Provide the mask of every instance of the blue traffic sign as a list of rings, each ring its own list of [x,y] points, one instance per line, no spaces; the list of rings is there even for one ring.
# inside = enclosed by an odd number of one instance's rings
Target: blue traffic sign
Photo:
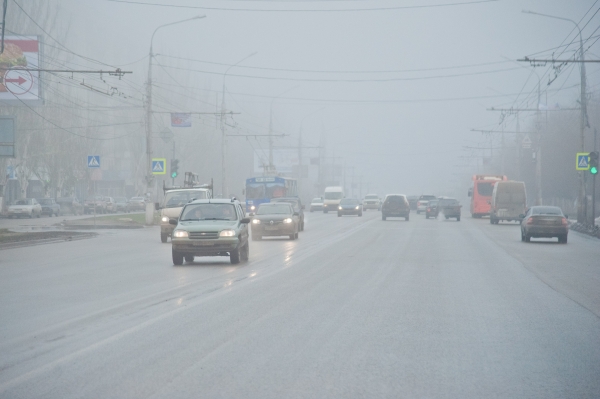
[[[153,158],[151,168],[152,166],[152,174],[161,175],[167,174],[166,173],[166,159],[164,158]]]
[[[576,170],[580,171],[585,170],[589,170],[589,153],[577,153],[576,156]]]
[[[87,161],[87,167],[90,168],[100,168],[100,156],[98,155],[93,155],[89,156],[88,154]]]

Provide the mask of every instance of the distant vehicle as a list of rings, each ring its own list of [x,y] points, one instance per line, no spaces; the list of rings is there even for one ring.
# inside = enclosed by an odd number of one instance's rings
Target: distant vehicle
[[[129,209],[132,211],[145,211],[146,207],[146,201],[144,197],[131,197],[129,201]]]
[[[491,205],[491,201],[494,185],[500,181],[506,181],[507,177],[503,175],[473,175],[472,180],[473,185],[468,192],[468,196],[471,197],[470,210],[472,217],[479,218],[490,215]]]
[[[184,205],[181,211],[181,216],[178,220],[173,218],[168,221],[174,227],[172,241],[172,259],[174,265],[180,265],[184,262],[193,262],[195,256],[229,256],[231,264],[248,261],[249,255],[248,225],[251,219],[246,218],[241,205],[237,200],[217,199],[202,199],[193,201]]]
[[[526,191],[524,182],[514,181],[500,181],[495,184],[493,191],[491,200],[490,221],[491,224],[498,224],[501,220],[512,221],[520,221],[519,215],[524,214],[527,209]]]
[[[81,215],[84,213],[83,206],[79,200],[75,197],[61,197],[56,199],[56,202],[60,205],[62,214],[69,213],[76,215]]]
[[[117,206],[115,201],[113,197],[105,197],[106,201],[106,211],[110,213],[116,213],[117,209]]]
[[[160,211],[160,238],[162,243],[166,243],[169,237],[171,236],[174,229],[174,225],[170,223],[170,219],[179,217],[184,206],[193,200],[210,199],[211,197],[211,191],[207,188],[180,188],[176,189],[170,189],[166,191],[162,204],[156,203],[155,205],[155,209]]]
[[[298,213],[299,221],[299,231],[304,231],[304,212],[305,206],[301,202],[300,198],[296,197],[282,197],[278,198],[273,198],[271,201],[272,203],[283,202],[291,204],[295,213]]]
[[[36,201],[41,205],[42,209],[42,215],[47,214],[51,217],[54,215],[59,216],[61,208],[59,204],[52,198],[41,198]]]
[[[418,196],[408,196],[407,199],[409,202],[410,209],[416,211],[417,209]]]
[[[429,200],[435,200],[438,198],[434,195],[420,195],[417,201],[417,214],[419,214],[426,211],[426,208]]]
[[[253,240],[260,240],[265,236],[288,236],[290,240],[298,239],[299,226],[300,224],[298,212],[295,212],[292,204],[271,202],[261,204],[258,209],[252,220],[251,227]]]
[[[568,224],[568,216],[564,215],[562,211],[559,207],[549,206],[533,206],[523,215],[521,215],[522,219],[521,224],[521,240],[529,243],[532,237],[544,237],[548,238],[557,237],[559,243],[567,243],[568,233],[569,229]]]
[[[318,211],[322,211],[324,202],[323,198],[319,198],[321,197],[317,198],[314,198],[311,202],[310,207],[309,205],[310,212],[312,212],[316,210]]]
[[[431,218],[429,217],[437,218],[439,213],[438,206],[438,204],[439,200],[435,199],[437,200],[429,200],[426,209],[425,213],[426,219]]]
[[[340,202],[344,196],[344,191],[342,187],[338,186],[331,186],[325,188],[324,197],[323,213],[327,213],[331,210],[332,211],[337,211]]]
[[[246,188],[245,192],[246,200],[246,213],[255,212],[260,204],[270,202],[273,198],[286,197],[294,197],[298,196],[297,185],[297,180],[292,178],[273,176],[263,176],[263,177],[246,178]]]
[[[375,209],[380,210],[381,208],[381,201],[377,194],[367,194],[364,199],[363,202],[363,210],[365,211],[368,209]]]
[[[438,202],[438,212],[443,212],[445,219],[454,218],[459,222],[461,218],[461,210],[462,206],[457,199],[445,197],[441,197]]]
[[[84,202],[84,213],[89,214],[95,213],[99,214],[103,214],[107,213],[107,201],[106,197],[102,196],[93,196],[87,198]]]
[[[35,198],[26,198],[24,199],[17,200],[14,204],[9,206],[7,211],[9,218],[18,217],[26,217],[33,218],[34,216],[41,217],[42,212],[42,208]]]
[[[119,211],[124,212],[128,212],[130,211],[129,207],[129,203],[126,197],[114,197],[114,199],[116,207],[116,211],[119,212]]]
[[[360,203],[358,199],[348,198],[344,198],[340,201],[337,212],[337,216],[340,217],[344,215],[356,215],[362,218],[363,211]]]
[[[410,210],[410,206],[407,199],[405,195],[401,194],[388,194],[385,198],[382,205],[381,209],[382,215],[382,220],[385,221],[389,217],[404,217],[406,221],[409,221]]]

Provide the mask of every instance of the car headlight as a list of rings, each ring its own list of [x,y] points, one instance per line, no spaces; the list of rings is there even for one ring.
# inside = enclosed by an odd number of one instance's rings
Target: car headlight
[[[262,222],[258,219],[253,219],[252,222],[254,224],[259,224]]]
[[[283,220],[283,223],[290,224],[288,223],[292,223],[292,219],[291,218],[287,218]]]
[[[175,230],[173,233],[173,237],[178,238],[186,238],[189,236],[187,231],[181,230]]]
[[[219,234],[220,237],[231,237],[235,236],[235,231],[230,229],[226,230],[222,230]]]
[[[250,210],[254,211],[256,208],[253,204],[250,208]]]
[[[359,208],[359,206],[356,206],[355,209],[358,210]]]
[[[340,206],[337,207],[339,208],[337,209],[342,210],[342,207]]]
[[[164,222],[168,223],[169,221],[169,217],[165,216],[164,215],[161,219],[162,222]]]

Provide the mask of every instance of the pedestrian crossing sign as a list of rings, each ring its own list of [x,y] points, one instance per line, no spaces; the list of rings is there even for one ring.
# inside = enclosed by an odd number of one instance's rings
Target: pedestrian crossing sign
[[[166,162],[166,158],[153,158],[151,168],[152,166],[152,174],[157,175],[162,175],[166,174],[166,166],[165,168]]]
[[[98,155],[88,155],[87,160],[87,167],[90,168],[100,168],[100,156]]]
[[[577,153],[576,160],[576,170],[580,171],[589,170],[589,153]]]

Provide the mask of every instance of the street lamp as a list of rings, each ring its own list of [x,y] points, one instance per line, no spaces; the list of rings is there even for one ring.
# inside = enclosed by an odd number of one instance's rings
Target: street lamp
[[[223,198],[227,198],[227,184],[226,161],[226,146],[225,123],[225,79],[227,74],[229,70],[251,57],[257,54],[257,51],[243,58],[228,68],[223,75],[222,101],[221,116],[221,122],[222,142],[221,148],[222,152],[221,156],[222,160],[222,194]]]
[[[151,118],[152,110],[152,70],[153,48],[153,40],[155,35],[158,30],[165,27],[190,21],[207,17],[203,15],[162,25],[157,27],[154,31],[151,38],[151,43],[149,53],[148,75],[146,96],[147,100],[146,121],[146,135],[147,169],[147,178],[146,178],[148,186],[150,186],[152,181],[152,116]]]
[[[585,96],[586,86],[585,63],[583,48],[582,34],[581,30],[576,22],[567,18],[554,16],[535,12],[527,10],[521,12],[571,22],[576,26],[579,32],[580,42],[580,58],[581,62],[580,71],[581,84],[580,103],[580,151],[584,153],[584,135],[585,125],[586,103],[586,94]],[[584,175],[582,171],[579,174],[579,185],[578,210],[577,219],[579,223],[585,223],[586,213],[586,201]]]

